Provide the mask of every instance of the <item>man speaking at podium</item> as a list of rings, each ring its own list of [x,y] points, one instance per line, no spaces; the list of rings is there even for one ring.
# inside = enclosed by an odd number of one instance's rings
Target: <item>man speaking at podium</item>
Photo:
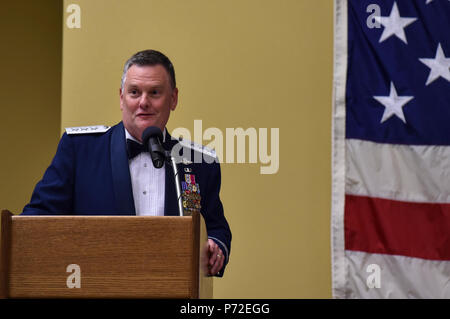
[[[42,178],[35,187],[30,203],[25,206],[22,215],[149,215],[153,216],[178,215],[178,205],[174,174],[171,167],[166,163],[159,169],[153,166],[150,153],[142,147],[142,136],[145,129],[151,126],[158,127],[163,133],[163,148],[168,151],[181,142],[169,136],[166,127],[171,111],[175,110],[178,100],[178,90],[176,86],[174,67],[166,55],[154,50],[145,50],[135,54],[125,63],[120,90],[120,106],[123,121],[112,127],[100,126],[73,128],[66,129],[60,141],[55,157]],[[219,164],[215,161],[205,161],[204,157],[216,155],[203,148],[184,144],[182,151],[191,153],[189,159],[200,158],[192,155],[196,152],[202,152],[201,162],[185,160],[178,165],[179,176],[182,176],[183,204],[184,210],[199,210],[204,218],[208,234],[209,262],[210,275],[222,276],[230,254],[231,234],[219,196],[221,178]]]

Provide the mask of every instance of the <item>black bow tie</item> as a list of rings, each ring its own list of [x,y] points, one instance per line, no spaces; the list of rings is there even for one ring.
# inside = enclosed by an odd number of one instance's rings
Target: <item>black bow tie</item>
[[[127,149],[128,159],[132,159],[138,155],[142,152],[145,152],[149,150],[143,145],[131,139],[127,139]]]

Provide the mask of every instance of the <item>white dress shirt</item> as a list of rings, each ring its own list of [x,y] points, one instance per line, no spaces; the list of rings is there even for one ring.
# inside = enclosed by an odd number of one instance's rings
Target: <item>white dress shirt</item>
[[[164,216],[165,187],[165,165],[158,169],[154,167],[149,152],[143,152],[129,161],[129,165],[131,180],[136,215],[141,216]],[[125,129],[125,134],[127,139],[131,139],[139,143],[140,142],[136,139]],[[165,140],[166,131],[164,129],[163,136]]]

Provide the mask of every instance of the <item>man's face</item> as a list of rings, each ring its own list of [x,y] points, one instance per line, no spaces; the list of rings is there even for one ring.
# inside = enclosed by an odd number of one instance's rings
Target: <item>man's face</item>
[[[178,94],[178,89],[171,87],[169,74],[162,65],[144,66],[133,65],[128,69],[123,89],[120,89],[120,106],[122,113],[122,119],[125,127],[132,136],[141,141],[142,134],[145,129],[150,126],[157,126],[163,131],[168,120],[171,111],[175,110],[177,104]]]

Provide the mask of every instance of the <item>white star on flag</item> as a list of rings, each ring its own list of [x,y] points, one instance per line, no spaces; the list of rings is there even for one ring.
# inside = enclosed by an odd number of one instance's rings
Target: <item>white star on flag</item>
[[[445,56],[442,48],[440,42],[437,49],[435,59],[425,58],[420,58],[419,60],[431,69],[427,80],[426,85],[428,85],[440,77],[442,77],[448,81],[450,81],[450,59]]]
[[[413,96],[398,96],[396,89],[392,81],[390,87],[390,91],[389,96],[374,96],[373,98],[375,99],[385,107],[385,108],[380,124],[387,120],[394,115],[395,115],[399,118],[406,124],[406,122],[403,111],[403,106],[415,97]]]
[[[391,12],[389,17],[385,17],[383,16],[379,17],[375,17],[375,20],[383,25],[384,29],[379,42],[380,43],[387,39],[393,35],[397,36],[400,39],[407,44],[406,36],[404,30],[405,27],[417,20],[417,18],[403,17],[400,16],[398,8],[396,2],[394,2]]]

